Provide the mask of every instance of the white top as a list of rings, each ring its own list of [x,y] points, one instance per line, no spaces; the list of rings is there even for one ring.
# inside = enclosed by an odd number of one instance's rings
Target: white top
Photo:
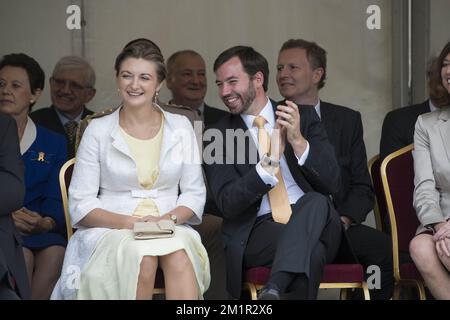
[[[126,215],[132,215],[140,201],[147,198],[153,199],[161,216],[178,206],[186,206],[194,212],[187,224],[197,224],[201,222],[206,196],[206,191],[202,174],[199,150],[192,126],[186,117],[161,111],[164,115],[164,127],[159,165],[160,175],[150,190],[144,189],[139,183],[136,164],[120,131],[119,120],[120,108],[111,114],[91,121],[83,135],[78,151],[69,191],[69,208],[72,225],[78,229],[71,238],[67,247],[61,276],[52,294],[52,299],[69,299],[73,297],[76,285],[73,280],[84,268],[101,237],[111,229],[105,228],[84,228],[77,223],[93,210],[98,208]]]
[[[300,197],[304,195],[303,191],[296,183],[288,167],[285,156],[283,154],[280,160],[280,167],[288,195],[290,204],[296,203]],[[266,131],[271,135],[272,131],[275,126],[275,116],[270,99],[267,99],[267,103],[258,116],[264,117],[267,121],[265,125]],[[251,115],[241,114],[242,118],[249,130],[256,145],[258,145],[258,128],[252,125],[256,116]],[[275,175],[270,175],[267,171],[263,169],[260,161],[256,166],[257,171],[264,183],[269,184],[273,187],[279,182]],[[272,212],[267,194],[265,194],[262,199],[261,206],[256,216],[260,216]],[[299,159],[296,154],[298,161],[298,165],[301,166],[305,163],[309,153],[309,143],[307,143],[307,148],[303,154]]]

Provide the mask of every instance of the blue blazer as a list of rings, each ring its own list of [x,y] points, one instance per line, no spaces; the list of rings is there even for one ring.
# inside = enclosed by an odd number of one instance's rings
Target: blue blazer
[[[27,236],[22,237],[24,241],[23,246],[32,249],[40,249],[55,245],[67,246],[65,220],[60,189],[59,182],[59,172],[62,166],[67,160],[67,149],[65,137],[53,132],[41,126],[36,124],[36,139],[27,151],[22,155],[22,159],[25,165],[25,178],[26,192],[24,204],[27,209],[34,211],[45,217],[51,217],[56,223],[55,228],[46,233]]]

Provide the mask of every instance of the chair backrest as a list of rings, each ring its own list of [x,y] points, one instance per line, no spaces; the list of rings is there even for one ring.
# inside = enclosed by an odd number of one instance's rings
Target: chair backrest
[[[412,154],[413,143],[387,156],[382,163],[381,168],[381,173],[391,228],[391,234],[393,243],[394,263],[395,270],[395,264],[399,265],[398,256],[399,251],[409,252],[409,244],[411,240],[415,235],[417,228],[420,224],[413,206],[414,180],[414,166]]]
[[[388,224],[387,226],[388,216],[386,203],[381,176],[381,164],[382,162],[379,156],[380,155],[376,155],[369,160],[368,165],[370,175],[374,189],[375,194],[375,198],[374,213],[376,226],[377,230],[390,233]]]
[[[67,234],[68,240],[73,234],[73,230],[70,217],[68,205],[68,192],[75,162],[75,157],[69,160],[61,167],[59,177],[60,186],[63,204],[64,213],[65,217]]]

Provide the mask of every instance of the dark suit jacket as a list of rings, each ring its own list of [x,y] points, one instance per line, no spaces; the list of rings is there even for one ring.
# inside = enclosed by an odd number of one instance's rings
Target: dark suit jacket
[[[54,106],[49,107],[41,109],[35,111],[30,114],[30,116],[35,123],[40,125],[50,130],[61,134],[65,136],[67,141],[67,147],[68,159],[74,158],[75,153],[74,146],[70,146],[69,139],[63,126],[55,110]],[[94,112],[86,108],[85,107],[82,115],[82,119],[89,115],[93,114]]]
[[[321,101],[320,108],[321,116],[321,120],[326,130],[330,143],[333,145],[341,172],[341,176],[342,182],[341,187],[337,193],[333,194],[333,200],[335,207],[339,214],[349,217],[354,222],[358,224],[362,223],[366,218],[368,213],[373,209],[374,199],[373,189],[367,165],[367,161],[366,150],[363,138],[363,129],[360,113],[346,107],[336,105]]]
[[[204,123],[205,127],[207,127],[213,124],[229,114],[230,113],[216,108],[211,107],[205,103],[203,112],[204,114]]]
[[[225,164],[205,164],[205,172],[217,205],[224,217],[222,231],[223,231],[227,265],[227,288],[233,297],[239,297],[241,289],[244,250],[256,218],[263,195],[270,191],[270,186],[266,185],[259,176],[254,164],[250,163],[249,153],[257,149],[250,134],[245,145],[245,150],[237,150],[241,143],[235,138],[232,144],[233,150],[227,149],[224,142],[223,149],[217,150],[216,156]],[[284,154],[290,171],[295,181],[304,192],[316,191],[327,195],[338,192],[340,182],[340,170],[332,147],[328,141],[326,133],[313,107],[300,107],[302,135],[308,140],[310,147],[309,155],[304,165],[300,167],[291,146],[287,143]],[[225,143],[226,129],[247,130],[245,123],[239,115],[230,114],[211,126],[217,129],[223,134]],[[242,151],[246,157],[241,165],[238,156]],[[276,108],[277,103],[271,100],[273,108]]]
[[[412,143],[413,143],[415,124],[419,115],[426,113],[431,111],[429,105],[429,100],[427,100],[422,103],[405,107],[391,111],[387,113],[383,122],[380,145],[380,158],[383,159],[390,154]]]
[[[18,293],[22,299],[30,299],[31,294],[26,271],[22,248],[20,244],[21,240],[11,215],[16,210],[22,208],[25,193],[24,178],[24,166],[20,156],[19,143],[16,122],[8,116],[0,114],[0,282],[4,284],[7,283],[13,287],[10,277],[11,275],[15,280]]]

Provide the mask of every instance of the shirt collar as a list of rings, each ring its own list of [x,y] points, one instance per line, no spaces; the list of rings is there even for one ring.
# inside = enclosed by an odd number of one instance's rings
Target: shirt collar
[[[261,116],[265,118],[269,126],[272,128],[275,126],[275,115],[274,113],[272,104],[269,98],[267,98],[267,102],[266,104],[259,114],[259,116]],[[252,115],[244,114],[240,114],[241,117],[249,129],[253,127],[253,123],[256,116]]]
[[[80,123],[84,110],[84,106],[82,112],[76,117],[74,119],[70,119],[67,117],[55,107],[55,110],[63,126],[68,122],[71,121],[75,121],[78,123]]]
[[[317,104],[314,106],[315,110],[321,120],[321,112],[320,103],[320,99]]]
[[[429,101],[429,107],[431,112],[432,112],[438,109],[433,103],[431,100],[432,99],[427,100]]]
[[[22,156],[28,149],[29,149],[36,139],[37,133],[36,125],[34,123],[30,117],[27,118],[27,123],[22,137],[20,143],[20,150]]]

